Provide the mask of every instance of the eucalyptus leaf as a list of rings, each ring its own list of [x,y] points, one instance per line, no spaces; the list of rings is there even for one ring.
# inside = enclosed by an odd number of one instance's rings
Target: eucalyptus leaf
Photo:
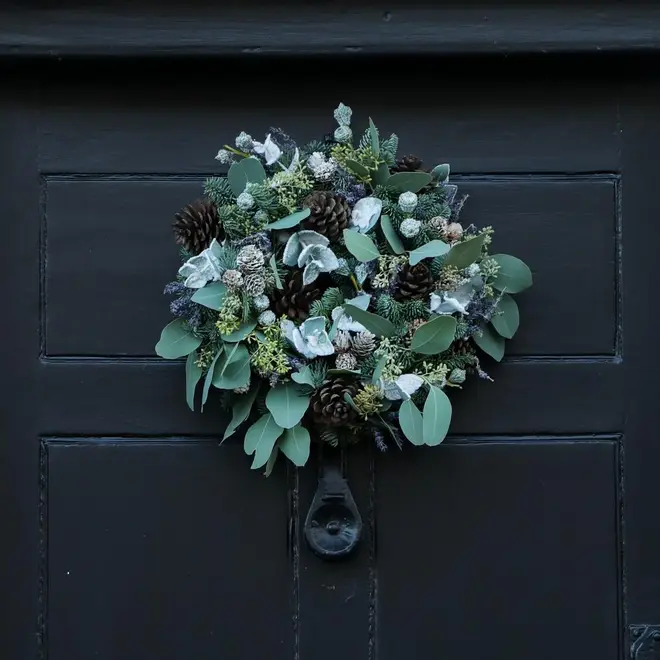
[[[295,227],[303,220],[310,216],[311,210],[307,208],[301,211],[297,211],[287,216],[265,225],[264,229],[274,230],[277,229],[285,229]]]
[[[454,266],[459,269],[467,268],[481,257],[482,249],[486,235],[482,234],[453,245],[447,254],[444,260],[444,265]]]
[[[264,475],[268,478],[272,473],[273,469],[279,454],[279,449],[277,443],[273,448],[273,449],[269,458],[266,464]]]
[[[450,172],[450,164],[441,164],[436,166],[431,170],[431,174],[435,181],[440,183],[444,182],[448,179]]]
[[[387,356],[383,355],[377,362],[372,375],[372,384],[378,383],[382,373],[384,367],[387,362]]]
[[[309,458],[310,452],[311,440],[310,435],[306,428],[299,424],[291,428],[286,429],[278,443],[279,448],[288,459],[297,466],[303,466]]]
[[[473,338],[477,346],[484,352],[497,361],[501,361],[504,355],[505,347],[505,339],[498,334],[497,333],[490,324],[489,324],[482,327],[482,334],[476,333]]]
[[[422,414],[410,398],[409,399],[404,401],[399,410],[399,423],[404,434],[413,445],[419,446],[424,444],[423,429],[423,419]]]
[[[359,177],[365,179],[369,177],[370,173],[368,168],[354,160],[350,159],[345,161],[345,167]]]
[[[224,352],[214,369],[212,384],[219,389],[233,389],[244,386],[250,381],[250,374],[249,355],[247,347],[243,344],[239,343],[233,343],[225,346]]]
[[[510,340],[515,334],[519,326],[519,311],[518,306],[514,298],[507,294],[502,294],[496,309],[492,317],[491,322],[496,331],[503,337]]]
[[[445,438],[448,432],[452,414],[452,408],[450,400],[444,392],[439,388],[435,386],[430,386],[428,395],[423,410],[423,436],[424,444],[431,446],[435,446],[441,443]]]
[[[410,252],[409,259],[410,265],[414,266],[425,258],[429,258],[441,256],[445,254],[450,250],[450,246],[441,240],[433,240]]]
[[[315,388],[315,383],[313,375],[310,367],[306,365],[302,367],[299,372],[295,372],[291,374],[291,378],[297,383],[301,385],[308,385]]]
[[[380,148],[378,132],[376,127],[371,118],[369,118],[369,131],[371,146],[371,148],[375,156],[378,157],[380,153]]]
[[[213,282],[208,284],[194,293],[191,298],[192,301],[216,311],[219,310],[226,296],[227,290],[225,285],[221,282]]]
[[[448,315],[442,315],[435,318],[430,321],[425,323],[418,327],[413,336],[411,342],[411,349],[417,353],[428,355],[434,355],[442,352],[448,349],[454,340],[457,324],[456,319]]]
[[[344,311],[355,321],[361,324],[372,333],[379,337],[389,337],[395,334],[396,330],[393,324],[385,318],[370,312],[361,309],[346,302],[343,306]]]
[[[387,181],[387,186],[399,192],[412,192],[417,193],[434,179],[431,175],[424,172],[399,172],[391,175]]]
[[[266,178],[266,173],[260,161],[254,157],[249,157],[237,162],[233,163],[229,169],[227,176],[233,194],[237,197],[245,190],[247,183],[262,183]]]
[[[202,368],[197,365],[198,355],[197,351],[194,351],[188,355],[186,362],[185,375],[186,373],[186,398],[187,404],[190,410],[194,411],[194,403],[196,388],[202,374]]]
[[[254,454],[254,459],[252,465],[252,469],[257,469],[265,465],[270,457],[276,442],[283,432],[283,428],[279,427],[270,414],[265,414],[251,426],[247,431],[244,440],[244,452],[249,455]]]
[[[356,231],[348,229],[344,229],[343,234],[347,249],[357,259],[362,262],[368,262],[378,258],[380,254],[372,239],[365,235]]]
[[[165,359],[177,359],[188,355],[195,350],[201,345],[201,338],[194,335],[183,319],[176,319],[168,324],[162,331],[160,338],[155,347],[155,351],[157,355]]]
[[[290,429],[300,422],[308,407],[310,399],[309,395],[303,393],[303,392],[295,383],[284,383],[271,388],[266,397],[266,406],[272,415],[277,424],[283,428]]]
[[[390,217],[387,215],[382,215],[380,219],[381,229],[393,252],[398,255],[404,254],[406,250],[391,221]]]
[[[349,404],[352,409],[357,413],[361,415],[360,411],[355,404],[353,399],[351,395],[347,392],[345,392],[343,397],[345,402]]]
[[[205,378],[203,386],[201,406],[202,412],[206,403],[212,382],[215,368],[218,361],[223,354],[224,350],[224,346],[222,346],[216,354],[208,368]]]
[[[371,171],[371,178],[374,186],[380,185],[384,187],[387,183],[390,173],[389,168],[386,163],[380,163],[376,169]]]
[[[272,271],[274,276],[275,284],[276,288],[282,290],[283,286],[277,269],[277,265],[274,253],[269,260],[269,265]]]
[[[246,322],[241,324],[238,329],[228,334],[221,334],[223,341],[231,343],[238,342],[243,340],[253,331],[257,324],[257,320]]]
[[[259,390],[258,384],[245,394],[236,395],[233,400],[232,407],[232,418],[225,431],[221,442],[223,442],[232,435],[241,424],[248,418]]]
[[[493,287],[500,291],[505,291],[509,293],[518,293],[526,289],[532,285],[533,281],[532,274],[528,266],[518,258],[511,255],[503,254],[491,255],[500,267],[492,283]]]

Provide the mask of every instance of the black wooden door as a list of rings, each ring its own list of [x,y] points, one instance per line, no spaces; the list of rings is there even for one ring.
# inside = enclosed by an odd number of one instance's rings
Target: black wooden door
[[[450,658],[508,660],[615,660],[659,656],[651,625],[660,623],[660,558],[657,409],[660,199],[657,188],[660,129],[659,81],[648,58],[506,60],[498,57],[475,62],[427,59],[228,62],[213,61],[6,63],[0,107],[0,200],[3,249],[1,511],[2,657],[12,660],[40,657],[52,660],[209,659],[392,660]],[[217,447],[226,420],[213,405],[202,415],[189,412],[183,398],[183,365],[156,359],[152,348],[169,313],[161,290],[178,263],[169,232],[172,212],[196,196],[222,142],[244,129],[256,134],[274,123],[304,139],[326,131],[329,112],[343,99],[363,121],[369,114],[429,162],[451,162],[455,180],[470,195],[464,219],[496,227],[498,250],[519,255],[534,271],[535,287],[519,298],[524,325],[502,364],[491,369],[496,383],[473,383],[456,396],[452,436],[440,447],[382,454],[357,449],[344,457],[344,467],[364,519],[366,532],[357,554],[342,564],[326,564],[312,555],[301,540],[301,524],[317,485],[314,465],[298,472],[279,466],[269,480],[250,471],[239,440]]]

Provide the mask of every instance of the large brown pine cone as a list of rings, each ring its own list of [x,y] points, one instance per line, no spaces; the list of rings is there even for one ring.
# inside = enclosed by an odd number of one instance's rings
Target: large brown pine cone
[[[406,155],[396,161],[396,165],[392,169],[392,171],[399,172],[425,171],[423,168],[423,161],[415,155]]]
[[[354,380],[339,375],[323,384],[311,397],[310,406],[311,415],[314,423],[326,426],[338,426],[347,424],[354,420],[356,416],[354,409],[344,399],[344,394],[348,393],[352,398],[358,393],[358,386]]]
[[[295,270],[283,281],[283,289],[274,289],[271,295],[274,310],[278,317],[284,315],[291,320],[305,321],[308,317],[310,305],[322,295],[322,278],[319,278],[309,285],[303,285],[303,273],[299,270]]]
[[[397,287],[393,297],[398,301],[403,302],[409,300],[421,298],[432,292],[435,286],[431,272],[425,264],[421,262],[413,266],[408,263],[405,264],[399,273]]]
[[[315,231],[325,236],[332,241],[338,240],[344,229],[348,226],[348,222],[351,216],[351,209],[344,196],[327,191],[315,191],[306,197],[303,203],[303,208],[310,208],[310,215],[302,222],[302,226],[306,229]]]
[[[208,199],[200,199],[189,204],[176,214],[172,227],[178,244],[182,245],[187,252],[196,255],[209,247],[214,238],[221,240],[224,236],[217,209],[214,203]]]

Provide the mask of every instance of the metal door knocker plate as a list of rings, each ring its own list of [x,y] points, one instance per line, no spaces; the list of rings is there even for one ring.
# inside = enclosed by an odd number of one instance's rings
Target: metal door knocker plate
[[[337,467],[328,466],[323,469],[316,492],[305,521],[304,531],[307,542],[314,553],[326,560],[332,560],[344,558],[352,553],[360,540],[362,529],[362,520],[346,481]]]

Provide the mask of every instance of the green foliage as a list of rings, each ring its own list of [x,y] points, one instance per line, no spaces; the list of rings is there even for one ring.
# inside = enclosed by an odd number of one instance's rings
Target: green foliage
[[[314,153],[317,152],[321,153],[326,156],[329,156],[334,143],[320,140],[312,140],[303,146],[300,150],[300,154],[301,160],[305,160]]]
[[[226,177],[209,177],[204,184],[204,194],[212,200],[218,207],[232,204],[234,202],[235,198],[228,180]]]
[[[418,196],[418,204],[415,210],[415,217],[423,221],[428,220],[436,216],[441,216],[446,218],[450,218],[451,210],[444,200],[442,195],[434,193],[423,194]]]
[[[315,361],[311,363],[310,362],[309,366],[314,383],[315,387],[320,387],[326,379],[328,368],[327,362],[322,361]]]
[[[387,164],[391,166],[395,164],[399,141],[397,134],[392,133],[389,138],[380,141],[380,156]]]
[[[275,212],[279,207],[279,202],[276,192],[266,183],[259,183],[257,184],[249,184],[247,190],[254,200],[258,208],[269,213]]]
[[[345,299],[344,295],[340,289],[335,287],[326,290],[322,295],[321,299],[314,301],[310,307],[310,316],[323,316],[329,319],[333,309],[343,304]]]
[[[421,300],[413,300],[402,303],[397,301],[388,294],[383,294],[376,300],[376,313],[387,319],[398,328],[402,328],[406,323],[419,319],[429,319],[429,311],[425,301]]]
[[[226,205],[218,208],[220,220],[229,238],[233,240],[239,240],[251,234],[256,228],[253,220],[251,216],[245,212],[240,210],[236,205]]]

